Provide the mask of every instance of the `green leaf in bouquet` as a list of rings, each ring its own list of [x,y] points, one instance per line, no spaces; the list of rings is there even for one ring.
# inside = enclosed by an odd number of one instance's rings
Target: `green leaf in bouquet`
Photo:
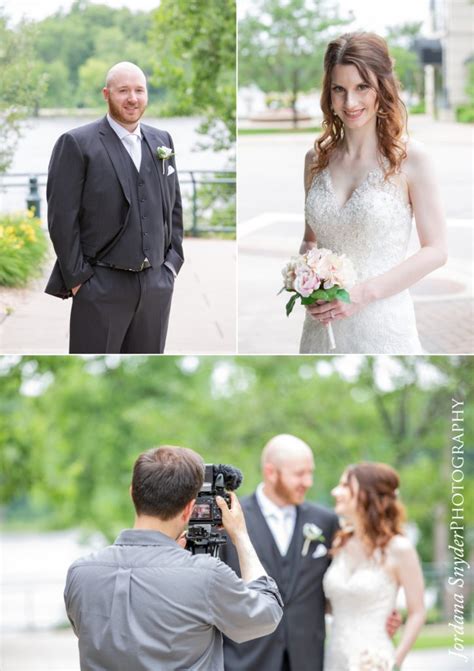
[[[351,302],[349,293],[345,290],[340,288],[337,290],[336,297],[337,299],[343,301],[341,302],[349,303]]]
[[[283,291],[287,290],[285,291],[289,291],[284,285],[277,294],[278,295],[280,295]]]
[[[290,299],[286,305],[286,314],[288,317],[291,313],[294,307],[296,301],[298,297],[298,293],[295,293]]]
[[[325,290],[328,296],[328,300],[330,301],[334,300],[337,296],[338,295],[339,287],[336,285],[335,285],[329,289]]]
[[[328,295],[327,290],[319,289],[314,291],[308,297],[302,298],[301,303],[304,305],[310,305],[319,300],[328,301]]]

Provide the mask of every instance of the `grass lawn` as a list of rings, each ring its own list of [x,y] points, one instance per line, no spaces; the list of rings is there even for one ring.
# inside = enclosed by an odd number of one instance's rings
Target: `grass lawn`
[[[421,649],[450,648],[453,646],[454,638],[454,632],[452,628],[445,624],[435,624],[433,625],[426,625],[422,630],[414,646],[414,649],[423,650]],[[474,623],[465,624],[463,641],[465,646],[474,646]]]
[[[295,128],[297,129],[289,127],[285,128],[263,128],[241,129],[238,130],[238,135],[250,135],[273,134],[299,134],[303,133],[312,134],[317,134],[321,132],[321,128],[317,127],[311,127]]]

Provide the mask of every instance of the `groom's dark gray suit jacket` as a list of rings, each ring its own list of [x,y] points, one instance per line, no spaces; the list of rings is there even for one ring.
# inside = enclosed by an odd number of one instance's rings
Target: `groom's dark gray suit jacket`
[[[49,230],[57,256],[57,260],[46,288],[47,293],[64,298],[71,295],[71,288],[83,283],[94,274],[93,263],[102,259],[113,262],[116,267],[129,268],[144,261],[142,245],[132,248],[127,243],[127,227],[131,219],[133,198],[127,155],[118,136],[105,118],[72,130],[61,136],[55,145],[50,163],[47,189]],[[152,216],[147,256],[153,267],[158,267],[167,260],[177,273],[183,262],[182,238],[183,234],[181,199],[174,158],[167,159],[163,172],[163,161],[158,158],[155,150],[160,146],[173,147],[172,139],[166,131],[156,129],[144,124],[139,124],[144,140],[142,149],[150,152],[155,169],[156,203]]]
[[[281,671],[285,649],[288,653],[291,671],[322,671],[323,667],[325,628],[324,618],[325,600],[322,584],[322,578],[330,562],[327,552],[338,526],[337,515],[321,506],[307,503],[298,506],[294,532],[286,557],[281,556],[254,494],[241,502],[250,538],[265,570],[277,582],[284,604],[283,618],[273,634],[245,643],[237,644],[228,639],[224,640],[225,671]],[[303,527],[304,523],[312,523],[321,528],[325,541],[311,541],[306,557],[302,555],[304,541]],[[240,572],[237,554],[232,543],[228,542],[221,550],[221,559],[231,566],[240,577]]]

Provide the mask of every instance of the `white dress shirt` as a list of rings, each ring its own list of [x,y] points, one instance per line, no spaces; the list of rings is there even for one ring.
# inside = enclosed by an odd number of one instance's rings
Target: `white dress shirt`
[[[278,506],[265,495],[264,491],[264,484],[260,483],[256,491],[256,496],[258,504],[282,556],[286,555],[292,538],[296,521],[296,506],[292,505]]]
[[[134,131],[131,133],[125,128],[118,123],[108,114],[107,115],[108,123],[115,132],[121,141],[123,145],[131,157],[138,171],[140,170],[142,148],[141,147],[142,134],[141,133],[140,124],[138,124]]]

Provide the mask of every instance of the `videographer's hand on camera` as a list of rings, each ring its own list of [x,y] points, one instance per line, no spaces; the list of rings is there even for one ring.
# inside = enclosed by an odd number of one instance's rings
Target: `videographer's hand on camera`
[[[238,555],[242,579],[246,582],[250,582],[258,578],[267,574],[260,561],[250,540],[247,530],[244,515],[236,494],[233,492],[229,492],[231,500],[230,510],[222,497],[216,497],[216,502],[222,513],[222,519],[224,528],[234,544]]]
[[[187,532],[185,529],[176,540],[176,541],[184,550],[186,547],[187,540],[186,536]]]
[[[225,500],[219,496],[216,497],[216,502],[222,513],[222,522],[225,530],[235,545],[238,536],[244,535],[248,535],[244,515],[238,499],[234,492],[228,492],[231,499],[231,507],[229,508]]]

